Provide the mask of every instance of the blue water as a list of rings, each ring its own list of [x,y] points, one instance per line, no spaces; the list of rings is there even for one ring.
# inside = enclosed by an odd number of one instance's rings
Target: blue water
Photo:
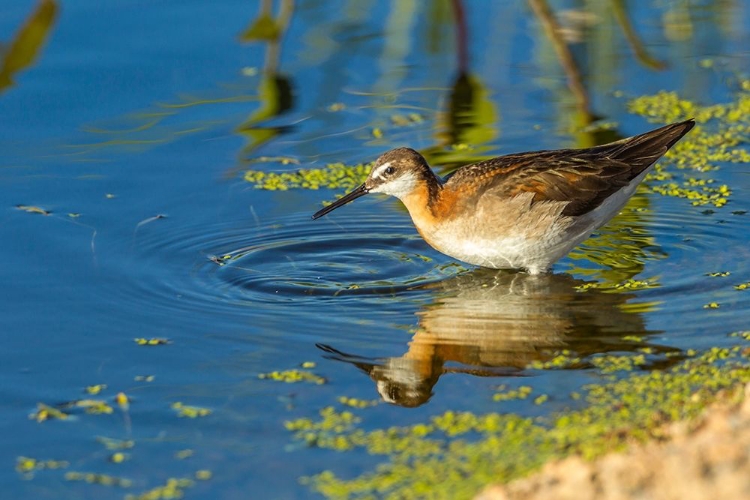
[[[464,2],[465,57],[456,36],[456,2],[293,1],[273,3],[273,15],[288,8],[289,20],[276,42],[241,40],[266,2],[1,1],[0,52],[10,80],[0,84],[0,268],[3,347],[0,351],[0,489],[7,498],[119,498],[207,468],[214,476],[186,490],[188,498],[305,498],[314,495],[296,479],[329,468],[348,478],[378,463],[370,456],[300,448],[283,427],[284,420],[314,415],[341,396],[374,399],[398,400],[366,410],[377,426],[406,425],[447,410],[541,412],[559,409],[569,391],[599,377],[590,367],[559,371],[524,371],[526,364],[563,348],[585,356],[634,350],[623,336],[638,335],[659,354],[730,344],[729,332],[748,329],[749,295],[731,287],[750,280],[747,238],[750,223],[750,165],[729,164],[711,176],[733,187],[732,203],[710,215],[684,200],[639,193],[639,212],[628,212],[600,235],[634,249],[617,278],[658,279],[660,287],[623,293],[577,292],[576,286],[608,276],[592,245],[556,266],[557,275],[533,281],[525,276],[466,270],[424,244],[396,200],[370,196],[313,223],[309,216],[338,193],[330,190],[262,191],[242,180],[246,169],[281,171],[370,161],[387,148],[406,145],[425,151],[436,164],[454,166],[467,157],[576,146],[576,100],[553,48],[529,5],[523,2]],[[588,28],[566,20],[578,41],[570,45],[594,113],[625,137],[654,126],[626,111],[627,98],[669,89],[705,104],[730,100],[733,81],[750,70],[750,9],[740,3],[629,2],[625,13],[644,49],[663,69],[639,61],[609,6],[591,7]],[[75,420],[37,422],[29,417],[40,402],[52,406],[90,396],[108,400],[116,410],[107,416],[75,412]],[[560,397],[542,410],[528,403],[499,405],[490,398],[498,384],[526,384]],[[327,384],[285,384],[257,378],[262,373],[296,368],[310,360]],[[32,478],[12,470],[18,456],[69,461],[68,469],[35,471]],[[68,470],[128,477],[133,486],[118,488],[66,480]],[[115,465],[96,436],[134,440],[129,460]],[[206,418],[179,418],[170,405],[178,401],[212,410]],[[577,2],[555,2],[550,6],[560,20],[576,19]],[[32,22],[43,40],[13,45]],[[417,113],[420,119],[409,125],[393,124],[393,114]],[[138,346],[134,338],[166,338],[169,345]],[[111,401],[121,390],[132,400],[125,411]],[[301,166],[257,161],[263,157],[289,157]],[[86,396],[85,386],[107,384],[101,395]],[[424,346],[437,352],[428,368],[420,352]],[[421,392],[409,393],[417,373],[423,374]],[[23,212],[17,205],[40,207],[46,214]],[[454,152],[451,144],[473,145],[469,153]],[[730,278],[706,278],[716,271],[731,271]],[[173,454],[187,448],[194,454],[180,461]],[[716,301],[722,308],[708,311],[702,305]],[[221,266],[210,258],[231,255]]]

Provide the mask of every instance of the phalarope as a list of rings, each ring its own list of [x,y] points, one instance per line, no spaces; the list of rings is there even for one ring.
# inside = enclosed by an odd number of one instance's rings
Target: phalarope
[[[444,180],[435,175],[424,158],[412,148],[399,148],[388,151],[377,159],[366,181],[356,189],[314,214],[311,218],[316,219],[368,193],[383,193],[397,197],[405,204],[418,231],[427,243],[442,253],[469,264],[498,269],[526,269],[531,275],[546,272],[550,266],[618,213],[659,158],[694,127],[695,122],[691,119],[656,129],[646,133],[592,148],[551,150],[510,154],[462,167]]]

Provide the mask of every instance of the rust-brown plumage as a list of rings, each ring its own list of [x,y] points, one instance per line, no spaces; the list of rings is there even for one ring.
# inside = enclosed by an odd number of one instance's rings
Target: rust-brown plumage
[[[554,201],[569,202],[561,214],[569,216],[582,215],[596,208],[614,193],[631,182],[663,155],[696,124],[692,119],[656,129],[646,133],[589,149],[569,149],[520,153],[503,156],[463,167],[447,178],[443,186],[447,190],[460,192],[471,197],[491,191],[497,196],[510,197],[526,192],[534,193],[533,203],[544,201]],[[469,204],[476,200],[466,199]]]

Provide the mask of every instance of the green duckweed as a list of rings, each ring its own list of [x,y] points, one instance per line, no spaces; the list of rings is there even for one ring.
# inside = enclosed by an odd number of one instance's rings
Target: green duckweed
[[[203,481],[211,479],[213,475],[212,471],[204,469],[196,471],[194,475],[195,479]]]
[[[615,355],[606,355],[596,356],[591,359],[591,364],[599,369],[601,373],[608,374],[620,371],[631,371],[638,367],[646,365],[647,362],[645,354],[640,354],[638,355],[623,355],[619,356]]]
[[[337,399],[340,404],[354,408],[365,408],[374,406],[380,403],[376,400],[365,400],[354,398],[350,398],[345,396],[341,396]]]
[[[168,478],[164,485],[158,486],[138,495],[129,494],[125,496],[125,500],[162,500],[183,498],[185,493],[185,489],[192,487],[196,483],[191,478]]]
[[[718,169],[720,163],[750,163],[750,154],[745,147],[750,129],[750,92],[746,80],[733,100],[729,103],[704,106],[681,98],[674,92],[661,92],[654,95],[639,97],[629,102],[629,110],[633,113],[644,116],[655,122],[669,123],[695,117],[697,126],[658,162],[654,170],[647,178],[649,189],[657,194],[689,199],[694,206],[712,205],[720,208],[728,202],[733,191],[727,186],[707,177],[690,175],[687,171],[705,173]],[[669,166],[685,172],[677,174]]]
[[[319,385],[325,384],[328,380],[310,371],[302,369],[289,369],[291,370],[278,371],[274,371],[266,373],[262,373],[258,375],[258,379],[272,380],[287,383],[310,382]]]
[[[28,479],[32,478],[35,472],[42,470],[50,470],[63,469],[69,467],[70,463],[64,460],[40,459],[36,459],[31,457],[19,456],[16,460],[16,464],[15,468],[18,473],[21,474]]]
[[[544,394],[542,394],[534,399],[534,404],[536,405],[540,405],[548,401],[549,397],[548,395]]]
[[[184,404],[180,402],[176,402],[171,405],[171,408],[177,412],[178,417],[191,418],[195,418],[209,416],[212,412],[210,409],[201,407],[184,405]]]
[[[624,291],[644,290],[646,289],[657,288],[661,286],[656,279],[649,279],[643,280],[629,279],[622,282],[613,284],[604,282],[589,282],[575,287],[576,290],[580,292],[585,292],[591,289],[605,290]]]
[[[112,454],[111,454],[109,458],[109,461],[116,464],[122,463],[130,458],[130,455],[122,452],[116,452]]]
[[[104,474],[85,472],[71,471],[66,473],[64,477],[68,481],[78,481],[85,482],[89,484],[94,484],[106,486],[128,488],[132,486],[132,481],[128,479],[114,476],[108,474]]]
[[[571,351],[567,350],[562,350],[562,351],[555,353],[552,358],[544,361],[540,360],[534,360],[526,367],[529,369],[540,370],[561,369],[565,369],[579,367],[581,366],[583,361],[580,357],[573,355]]]
[[[107,388],[107,384],[96,384],[98,385],[93,385],[85,387],[84,390],[87,394],[94,395],[96,395],[103,391],[103,390]]]
[[[185,450],[180,450],[176,452],[175,451],[174,457],[179,460],[183,460],[191,457],[194,455],[194,451],[190,449],[183,449]]]
[[[59,407],[62,409],[81,409],[88,414],[111,414],[114,410],[112,406],[105,401],[93,399],[82,399],[64,403]]]
[[[629,335],[622,337],[622,340],[630,342],[635,342],[639,343],[644,341],[644,337],[643,336],[635,335]]]
[[[257,188],[267,190],[310,189],[315,190],[323,188],[345,191],[353,188],[365,181],[372,164],[360,164],[349,166],[339,163],[333,163],[321,168],[299,169],[295,171],[278,173],[255,170],[248,170],[244,176],[245,181],[249,182]]]
[[[36,411],[28,416],[30,419],[34,419],[38,422],[43,422],[47,420],[66,420],[72,418],[72,416],[58,409],[42,403],[38,403]]]
[[[126,440],[111,438],[103,436],[97,436],[96,440],[104,446],[108,450],[115,450],[130,449],[135,446],[135,442],[132,440]]]
[[[519,399],[526,399],[533,391],[532,387],[528,386],[522,386],[517,389],[511,390],[505,390],[505,386],[501,386],[499,389],[504,392],[495,393],[492,397],[493,401],[507,401]]]
[[[162,338],[134,338],[134,342],[139,345],[148,346],[165,345],[171,343],[170,339]]]

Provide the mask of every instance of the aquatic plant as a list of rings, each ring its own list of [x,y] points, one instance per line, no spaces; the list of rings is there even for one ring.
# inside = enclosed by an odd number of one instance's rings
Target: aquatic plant
[[[654,95],[638,97],[629,103],[629,111],[660,123],[667,123],[693,117],[698,124],[682,142],[666,154],[647,178],[647,184],[652,192],[663,195],[689,199],[694,206],[712,205],[720,208],[727,203],[731,194],[729,186],[718,183],[715,179],[693,176],[688,171],[704,173],[718,169],[720,163],[750,163],[750,154],[745,147],[750,129],[750,79],[742,82],[734,100],[727,103],[704,106],[681,98],[674,92],[660,92]],[[674,169],[684,172],[675,173]]]

